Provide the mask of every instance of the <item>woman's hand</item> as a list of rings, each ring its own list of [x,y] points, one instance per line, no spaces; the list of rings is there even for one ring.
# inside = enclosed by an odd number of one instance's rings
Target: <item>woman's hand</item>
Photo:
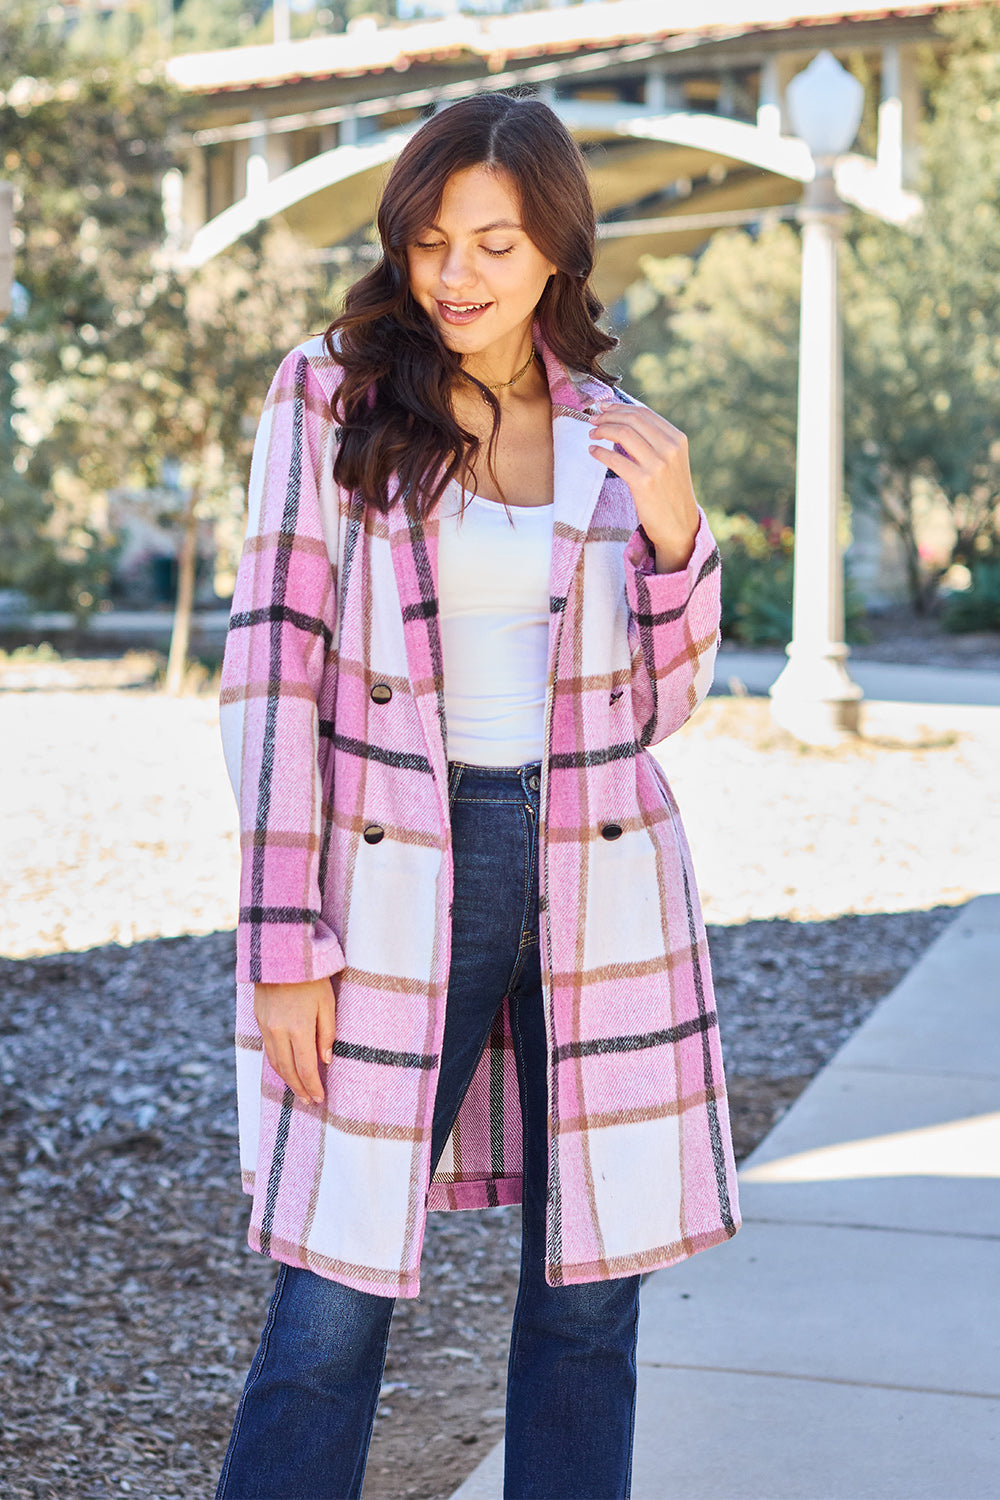
[[[330,1063],[335,1035],[335,993],[332,979],[324,978],[319,980],[290,984],[256,984],[254,1008],[268,1060],[273,1068],[301,1102],[323,1104],[325,1092],[319,1076],[319,1061]]]
[[[646,407],[608,400],[599,403],[600,414],[591,425],[591,438],[623,448],[624,454],[592,443],[590,451],[629,485],[644,532],[655,550],[657,573],[673,572],[684,568],[691,557],[700,520],[691,477],[686,436],[665,419]]]

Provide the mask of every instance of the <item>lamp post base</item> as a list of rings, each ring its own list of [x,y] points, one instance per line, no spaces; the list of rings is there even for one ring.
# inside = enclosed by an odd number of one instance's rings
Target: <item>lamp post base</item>
[[[788,648],[788,663],[770,689],[772,719],[804,744],[823,746],[836,745],[849,735],[857,734],[859,726],[859,705],[863,695],[862,689],[850,678],[844,663],[849,649],[841,643],[829,643],[804,649],[793,642]]]

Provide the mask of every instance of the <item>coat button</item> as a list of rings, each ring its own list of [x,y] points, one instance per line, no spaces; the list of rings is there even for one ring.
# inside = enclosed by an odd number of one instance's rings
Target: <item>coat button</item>
[[[380,842],[384,837],[384,830],[381,826],[372,824],[366,827],[363,832],[363,837],[366,843],[374,845]]]
[[[392,691],[390,686],[383,682],[375,684],[371,690],[370,697],[376,703],[381,705],[386,704],[392,699]]]
[[[601,830],[601,836],[606,840],[612,841],[617,839],[621,836],[623,831],[620,825],[612,823],[604,826]]]

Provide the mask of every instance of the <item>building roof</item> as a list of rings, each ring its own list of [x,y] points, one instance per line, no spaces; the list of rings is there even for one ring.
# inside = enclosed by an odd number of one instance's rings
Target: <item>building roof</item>
[[[601,0],[591,4],[499,16],[455,16],[446,19],[380,27],[365,20],[344,34],[177,56],[168,63],[168,72],[178,87],[196,94],[284,85],[301,80],[406,71],[415,64],[456,59],[462,55],[483,57],[492,72],[519,58],[656,41],[676,45],[792,28],[931,17],[942,11],[967,7],[969,0],[898,0],[895,4],[814,0],[807,8],[787,0],[699,0],[697,24],[691,25],[691,0]]]

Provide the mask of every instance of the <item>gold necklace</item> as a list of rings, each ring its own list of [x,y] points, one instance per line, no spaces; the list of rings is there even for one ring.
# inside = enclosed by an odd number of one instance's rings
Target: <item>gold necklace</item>
[[[494,384],[480,381],[463,370],[461,373],[470,381],[490,391],[498,391],[512,387],[526,374],[536,356],[536,351],[533,346],[523,366],[507,381]]]

